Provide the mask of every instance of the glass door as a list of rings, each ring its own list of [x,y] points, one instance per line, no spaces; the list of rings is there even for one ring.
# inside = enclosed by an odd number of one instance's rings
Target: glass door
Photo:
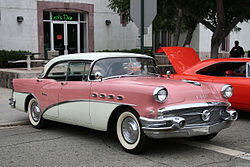
[[[53,12],[45,11],[43,12],[44,34],[44,45],[45,53],[50,50],[54,50],[59,51],[59,54],[62,55],[74,53],[88,52],[88,38],[87,13],[59,12]]]
[[[65,53],[65,35],[64,24],[54,23],[53,26],[53,32],[54,36],[53,34],[54,44],[54,50],[55,50],[59,51],[59,55],[64,55]]]
[[[78,40],[78,28],[77,24],[68,24],[67,22],[67,42],[68,46],[67,49],[69,54],[76,53],[80,52],[78,50],[79,45]]]

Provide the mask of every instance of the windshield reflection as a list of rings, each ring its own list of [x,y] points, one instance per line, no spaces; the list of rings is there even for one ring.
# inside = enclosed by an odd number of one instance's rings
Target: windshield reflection
[[[95,64],[91,73],[91,76],[94,76],[96,72],[101,73],[101,74],[103,78],[117,77],[136,76],[161,76],[159,71],[155,64],[154,60],[149,58],[108,58],[106,59],[102,59],[95,63]]]

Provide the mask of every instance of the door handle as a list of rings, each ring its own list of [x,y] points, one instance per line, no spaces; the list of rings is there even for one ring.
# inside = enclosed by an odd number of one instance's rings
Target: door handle
[[[35,80],[38,82],[42,82],[43,81],[39,79]]]

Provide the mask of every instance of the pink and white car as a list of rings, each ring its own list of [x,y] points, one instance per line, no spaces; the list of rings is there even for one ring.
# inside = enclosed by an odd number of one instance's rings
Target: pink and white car
[[[233,94],[231,85],[203,83],[187,80],[175,80],[164,78],[159,72],[154,60],[148,56],[139,54],[123,53],[82,53],[56,57],[47,63],[42,73],[38,78],[28,79],[13,79],[13,92],[10,101],[10,105],[14,108],[28,113],[28,117],[31,124],[37,128],[44,128],[48,120],[56,121],[90,128],[101,131],[116,130],[119,142],[126,151],[131,153],[138,154],[144,150],[148,138],[194,137],[199,139],[208,140],[212,138],[223,129],[229,127],[233,121],[237,119],[237,112],[229,108],[228,98]]]

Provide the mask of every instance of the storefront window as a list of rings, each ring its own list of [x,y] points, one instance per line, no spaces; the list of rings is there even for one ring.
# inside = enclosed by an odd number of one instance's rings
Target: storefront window
[[[81,13],[59,12],[51,12],[45,11],[43,12],[44,34],[44,45],[45,57],[46,59],[47,52],[50,50],[54,50],[59,51],[59,55],[67,54],[85,52],[87,52],[87,16],[89,16],[85,13]]]
[[[48,52],[50,49],[51,51],[50,46],[50,23],[48,22],[44,22],[44,56],[46,60],[48,57],[47,51]]]

